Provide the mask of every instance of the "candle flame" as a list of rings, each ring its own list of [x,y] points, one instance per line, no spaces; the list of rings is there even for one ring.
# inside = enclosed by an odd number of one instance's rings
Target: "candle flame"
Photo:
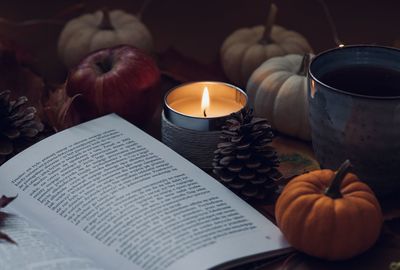
[[[341,44],[338,45],[339,48],[341,48],[345,46],[342,42]]]
[[[208,89],[206,86],[203,91],[202,98],[201,106],[201,110],[203,113],[204,117],[206,117],[207,116],[206,111],[208,108],[209,110],[210,102],[210,101]]]

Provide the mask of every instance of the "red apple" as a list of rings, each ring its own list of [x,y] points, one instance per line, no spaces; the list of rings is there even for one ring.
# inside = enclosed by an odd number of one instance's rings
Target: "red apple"
[[[71,71],[67,80],[66,88],[67,94],[71,97],[80,94],[74,105],[74,110],[77,111],[82,121],[89,120],[110,113],[114,112],[129,121],[137,125],[141,126],[152,117],[160,99],[160,90],[159,86],[160,76],[159,70],[153,59],[148,55],[139,49],[129,46],[123,45],[112,48],[101,49],[88,55]]]

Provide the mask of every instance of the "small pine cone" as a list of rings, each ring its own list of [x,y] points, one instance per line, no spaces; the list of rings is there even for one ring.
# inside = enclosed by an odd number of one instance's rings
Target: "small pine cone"
[[[28,99],[24,96],[19,97],[16,101],[10,101],[10,91],[7,90],[0,93],[0,164],[1,164],[16,152],[22,150],[22,145],[26,146],[29,142],[33,142],[39,132],[43,130],[44,126],[36,117],[36,108],[29,106],[30,107],[25,106]]]
[[[221,141],[217,146],[213,161],[213,173],[218,177],[219,181],[229,188],[241,197],[247,200],[265,201],[271,197],[276,191],[278,187],[277,182],[282,176],[277,169],[279,163],[275,149],[269,145],[273,138],[273,134],[270,126],[267,120],[253,117],[252,111],[248,110],[242,110],[242,111],[231,115],[222,128]]]

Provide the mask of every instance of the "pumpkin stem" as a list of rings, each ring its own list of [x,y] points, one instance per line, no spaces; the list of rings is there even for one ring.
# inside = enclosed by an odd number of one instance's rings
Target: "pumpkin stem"
[[[98,27],[102,30],[113,30],[115,29],[112,24],[110,19],[109,12],[108,8],[104,8],[101,10],[102,14],[102,19]]]
[[[263,44],[267,44],[271,42],[272,41],[271,34],[272,28],[275,22],[277,11],[278,9],[276,5],[270,1],[269,2],[269,10],[268,15],[263,34],[259,42],[259,43]]]
[[[345,160],[339,168],[335,173],[332,179],[328,188],[326,189],[325,194],[326,195],[334,199],[341,198],[342,196],[341,191],[340,193],[341,184],[344,178],[347,174],[352,166],[349,160]]]
[[[308,53],[303,54],[302,63],[298,72],[296,73],[301,76],[306,76],[307,74],[311,59],[311,55]]]

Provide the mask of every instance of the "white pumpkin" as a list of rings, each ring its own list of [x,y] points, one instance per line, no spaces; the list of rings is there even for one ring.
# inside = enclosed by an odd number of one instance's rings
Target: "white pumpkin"
[[[58,50],[59,56],[65,65],[70,68],[78,64],[81,59],[89,53],[99,49],[111,47],[123,44],[134,46],[147,52],[153,51],[153,39],[147,27],[141,22],[139,18],[120,10],[106,11],[108,10],[99,10],[91,14],[86,14],[73,19],[67,23],[61,33],[58,43]]]
[[[300,54],[313,52],[306,38],[296,32],[287,30],[283,27],[274,24],[277,8],[274,4],[271,4],[266,26],[260,26],[249,28],[242,28],[237,30],[227,37],[222,46],[220,53],[222,66],[227,77],[238,86],[245,86],[249,77],[258,66],[266,60],[272,57],[288,54]]]
[[[271,58],[265,62],[253,72],[246,87],[250,106],[254,109],[254,115],[266,118],[270,121],[272,127],[281,132],[304,140],[311,140],[307,94],[307,74],[310,58],[310,54],[300,55],[292,54],[284,56]]]

